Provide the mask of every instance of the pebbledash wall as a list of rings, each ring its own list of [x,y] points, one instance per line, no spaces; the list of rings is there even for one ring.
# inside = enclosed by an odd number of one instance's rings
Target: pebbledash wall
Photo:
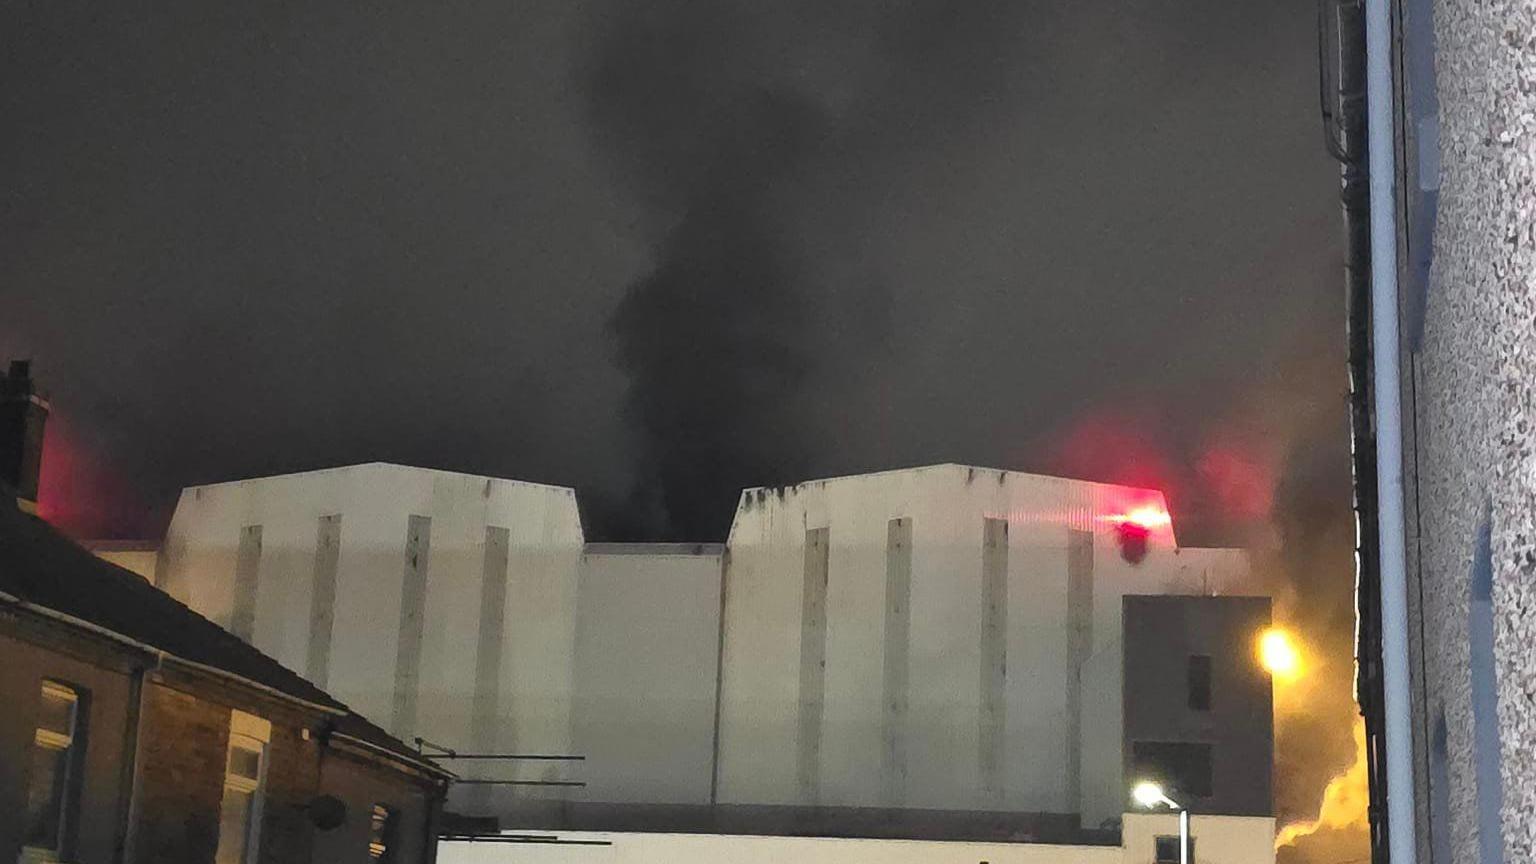
[[[508,811],[513,799],[569,797],[572,801],[688,805],[768,805],[1081,814],[1085,827],[1119,818],[1126,806],[1122,608],[1125,595],[1258,595],[1239,550],[1180,549],[1166,519],[1126,545],[1127,513],[1167,514],[1160,492],[957,465],[941,465],[744,491],[726,546],[585,546],[574,493],[568,489],[382,463],[186,489],[176,510],[156,574],[161,587],[327,689],[406,741],[418,735],[461,752],[583,754],[585,763],[453,763],[471,779],[583,779],[586,789],[457,787],[450,807],[464,811]]]

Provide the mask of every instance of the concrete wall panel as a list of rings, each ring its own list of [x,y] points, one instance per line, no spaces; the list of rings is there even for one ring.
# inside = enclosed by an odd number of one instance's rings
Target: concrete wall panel
[[[572,730],[573,748],[587,760],[573,769],[589,784],[582,797],[591,802],[708,805],[712,786],[722,548],[678,549],[660,543],[653,548],[591,545],[584,556],[578,600],[576,679]]]

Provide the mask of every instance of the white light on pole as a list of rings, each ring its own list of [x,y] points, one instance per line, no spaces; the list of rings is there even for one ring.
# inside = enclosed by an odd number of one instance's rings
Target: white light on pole
[[[1188,810],[1169,798],[1158,784],[1151,782],[1142,782],[1133,787],[1132,794],[1135,801],[1142,806],[1150,809],[1162,804],[1179,812],[1180,864],[1190,864],[1190,826]]]

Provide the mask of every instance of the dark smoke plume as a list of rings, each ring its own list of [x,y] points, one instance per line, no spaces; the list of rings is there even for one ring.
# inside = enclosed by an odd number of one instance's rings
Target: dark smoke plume
[[[907,2],[877,9],[853,3],[796,4],[766,12],[748,3],[651,3],[614,12],[600,25],[587,80],[594,127],[626,187],[650,209],[650,222],[642,230],[655,235],[653,267],[629,286],[610,323],[619,366],[628,377],[627,412],[640,440],[636,490],[598,517],[598,530],[611,535],[694,539],[723,537],[732,517],[732,501],[743,487],[788,483],[809,476],[819,446],[805,415],[813,378],[837,378],[881,346],[888,297],[878,279],[864,272],[832,289],[808,259],[801,222],[832,167],[886,148],[902,134],[880,132],[882,114],[910,81],[891,60],[891,52],[940,53],[978,18],[947,13],[942,2]]]

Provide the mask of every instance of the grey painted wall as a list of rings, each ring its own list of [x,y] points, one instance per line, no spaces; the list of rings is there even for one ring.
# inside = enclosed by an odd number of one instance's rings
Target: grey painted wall
[[[1184,789],[1169,793],[1183,804],[1203,813],[1262,816],[1273,814],[1272,768],[1273,738],[1272,681],[1256,657],[1256,641],[1271,622],[1271,600],[1260,597],[1125,596],[1124,603],[1124,758],[1127,796],[1137,774],[1132,757],[1134,742],[1195,743],[1210,745],[1212,794],[1201,798]],[[1211,682],[1209,710],[1195,710],[1189,703],[1189,657],[1210,657]]]

